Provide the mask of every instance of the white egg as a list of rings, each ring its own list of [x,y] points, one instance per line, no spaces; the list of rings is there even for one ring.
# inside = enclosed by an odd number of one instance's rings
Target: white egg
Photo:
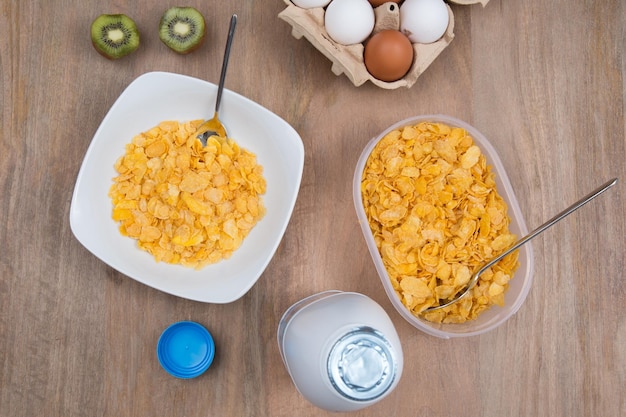
[[[328,6],[325,13],[325,28],[331,38],[336,42],[345,45],[357,44],[362,42],[370,35],[373,30],[375,22],[374,10],[368,0],[332,0]]]
[[[412,43],[431,43],[436,41],[442,37],[448,27],[449,21],[448,9],[443,0],[405,0],[400,9],[400,30],[410,39]]]
[[[307,8],[305,9],[313,8],[324,7],[331,1],[329,0],[292,0],[293,3],[297,6],[301,8]]]

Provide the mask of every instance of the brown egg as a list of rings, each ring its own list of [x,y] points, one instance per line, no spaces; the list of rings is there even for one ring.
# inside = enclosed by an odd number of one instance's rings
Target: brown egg
[[[374,7],[377,7],[387,2],[399,3],[401,1],[399,0],[368,0],[370,4]]]
[[[364,51],[364,63],[369,73],[374,77],[382,81],[389,82],[395,81],[400,79],[406,75],[412,65],[414,52],[412,45],[408,38],[403,34],[396,30],[384,30],[372,36],[365,46]]]

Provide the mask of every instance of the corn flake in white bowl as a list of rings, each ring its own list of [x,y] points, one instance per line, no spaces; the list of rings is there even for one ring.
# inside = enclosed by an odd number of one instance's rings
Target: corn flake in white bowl
[[[261,197],[267,212],[229,259],[197,269],[156,261],[153,256],[139,248],[135,240],[122,235],[112,217],[112,202],[108,195],[113,179],[117,174],[114,165],[134,136],[167,120],[185,121],[211,118],[217,93],[217,85],[184,75],[161,72],[150,72],[140,76],[127,87],[113,105],[97,130],[86,153],[77,178],[70,209],[70,223],[72,231],[79,242],[94,255],[116,270],[146,285],[176,296],[208,303],[228,303],[242,297],[259,279],[278,248],[292,214],[299,189],[304,165],[304,149],[300,136],[286,121],[258,104],[232,91],[224,89],[220,111],[220,119],[227,127],[230,136],[240,146],[255,154],[267,183],[267,192]]]

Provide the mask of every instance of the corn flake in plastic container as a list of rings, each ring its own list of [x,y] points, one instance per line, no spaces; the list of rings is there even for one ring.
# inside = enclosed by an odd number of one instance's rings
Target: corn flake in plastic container
[[[365,210],[361,189],[364,169],[369,158],[377,144],[390,132],[424,122],[437,123],[464,129],[471,137],[495,175],[496,190],[508,208],[507,214],[509,218],[508,233],[521,237],[528,233],[517,201],[503,166],[494,148],[484,136],[473,127],[453,117],[442,115],[426,115],[403,120],[391,126],[375,138],[371,140],[362,152],[355,171],[353,186],[354,203],[367,245],[384,288],[393,305],[403,318],[420,330],[437,337],[446,338],[478,335],[493,329],[503,323],[520,309],[529,291],[532,281],[533,258],[532,249],[529,243],[521,247],[517,254],[518,265],[512,278],[505,284],[508,288],[503,295],[503,300],[483,311],[476,318],[460,323],[438,323],[426,320],[423,316],[411,312],[402,302],[386,268],[374,238]],[[478,149],[473,149],[462,158],[472,158],[473,151]]]

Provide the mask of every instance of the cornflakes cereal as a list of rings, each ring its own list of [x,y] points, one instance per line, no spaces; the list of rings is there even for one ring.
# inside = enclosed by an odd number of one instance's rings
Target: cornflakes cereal
[[[491,305],[503,305],[508,283],[518,265],[518,251],[508,255],[480,276],[478,282],[466,297],[446,308],[424,313],[427,308],[443,304],[464,290],[473,273],[486,262],[512,245],[517,237],[509,232],[509,220],[506,204],[496,190],[495,178],[480,149],[464,129],[448,126],[444,124],[424,122],[389,132],[376,144],[365,165],[361,187],[363,203],[371,230],[394,289],[402,302],[414,315],[424,317],[431,322],[460,323],[474,319]]]
[[[265,193],[266,187],[262,166],[257,164],[255,155],[237,145],[233,140],[210,137],[204,148],[194,133],[202,121],[179,122],[166,121],[151,129],[134,137],[126,147],[125,154],[116,161],[115,168],[119,174],[108,192],[113,204],[112,218],[120,224],[119,229],[123,235],[136,239],[140,248],[149,252],[156,260],[198,268],[230,257],[265,213],[261,195]]]

